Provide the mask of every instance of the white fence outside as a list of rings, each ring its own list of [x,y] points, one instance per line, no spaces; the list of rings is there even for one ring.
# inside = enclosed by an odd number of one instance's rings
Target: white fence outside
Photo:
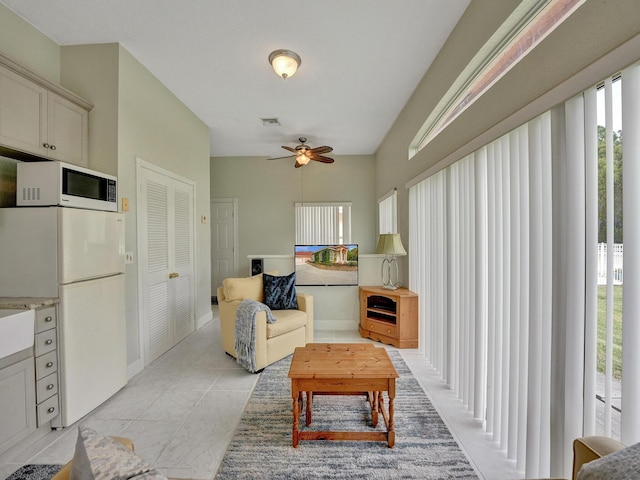
[[[623,244],[613,244],[613,285],[623,285]],[[597,256],[598,268],[597,272],[598,278],[598,285],[607,285],[607,243],[600,243],[598,246],[598,258]]]

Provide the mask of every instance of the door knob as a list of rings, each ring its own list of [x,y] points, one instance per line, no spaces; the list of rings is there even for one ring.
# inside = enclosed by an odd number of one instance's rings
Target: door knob
[[[171,279],[179,277],[179,273],[175,272],[171,272],[170,274],[169,272],[169,278]]]

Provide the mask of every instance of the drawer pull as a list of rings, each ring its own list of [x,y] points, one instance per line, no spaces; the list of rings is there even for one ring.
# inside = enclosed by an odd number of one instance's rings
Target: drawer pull
[[[52,322],[53,318],[52,316],[49,316],[45,317],[44,321],[48,323],[48,322]]]
[[[47,385],[46,389],[48,390],[52,390],[54,388],[54,384],[50,384],[48,385]]]
[[[49,407],[47,410],[48,413],[53,413],[55,410],[55,408],[53,407]]]
[[[53,362],[47,362],[45,366],[47,367],[45,368],[49,368],[53,367]]]
[[[51,345],[53,342],[53,340],[52,339],[48,339],[44,342],[46,346],[47,345]]]

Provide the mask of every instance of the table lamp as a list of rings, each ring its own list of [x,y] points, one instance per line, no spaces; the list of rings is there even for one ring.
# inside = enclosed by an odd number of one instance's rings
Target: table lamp
[[[402,244],[400,234],[394,233],[396,234],[387,233],[389,234],[380,234],[375,254],[385,254],[381,270],[383,286],[385,289],[394,290],[398,289],[398,267],[396,257],[403,256],[407,254]],[[392,264],[395,264],[395,282],[393,282],[391,276]],[[385,264],[386,266],[386,273],[385,270]]]

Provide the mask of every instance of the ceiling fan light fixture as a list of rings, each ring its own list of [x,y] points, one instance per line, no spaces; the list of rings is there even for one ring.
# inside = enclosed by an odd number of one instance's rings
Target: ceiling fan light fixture
[[[307,156],[306,153],[302,153],[296,157],[297,162],[301,165],[305,165],[310,162],[310,157]]]
[[[285,79],[289,78],[295,74],[301,63],[301,59],[299,55],[292,51],[284,49],[279,49],[270,53],[269,58],[269,62],[277,75]]]

